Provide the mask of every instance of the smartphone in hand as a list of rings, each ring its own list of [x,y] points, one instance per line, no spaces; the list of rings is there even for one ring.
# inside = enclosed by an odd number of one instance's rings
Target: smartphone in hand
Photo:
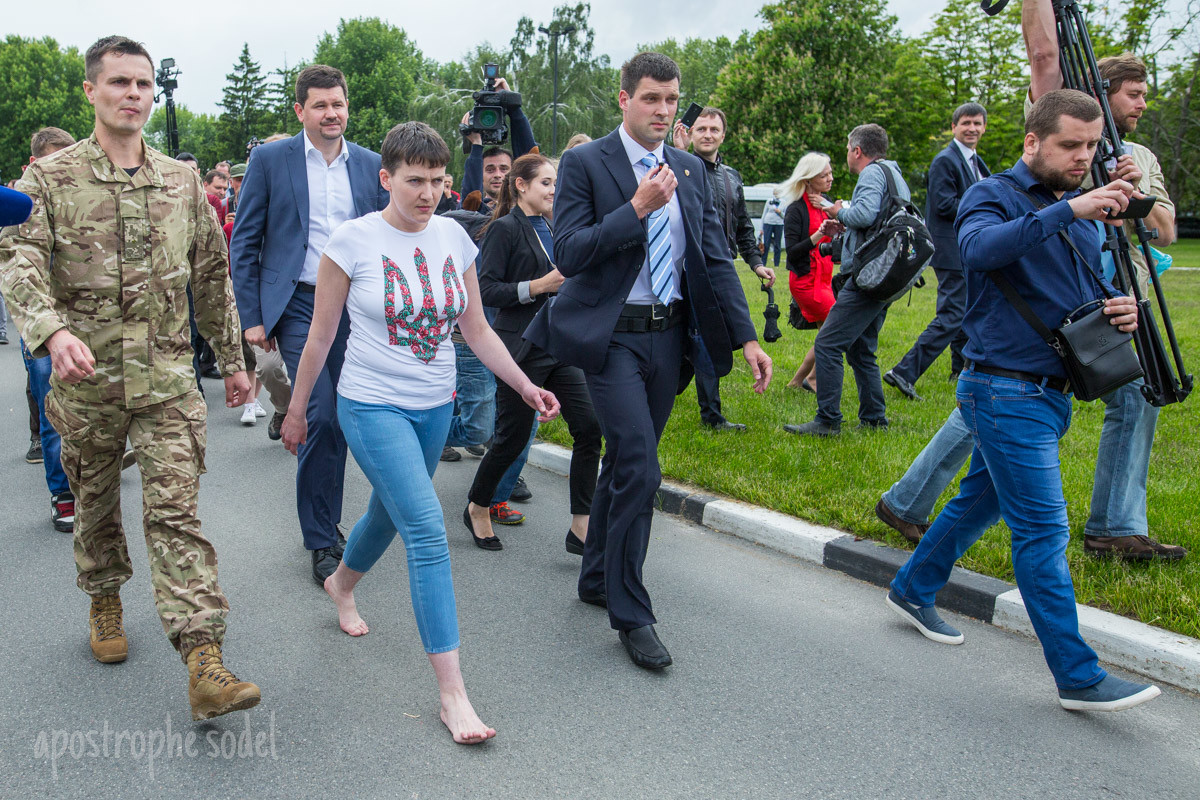
[[[698,118],[703,109],[699,103],[692,102],[680,121],[684,127],[690,129]]]

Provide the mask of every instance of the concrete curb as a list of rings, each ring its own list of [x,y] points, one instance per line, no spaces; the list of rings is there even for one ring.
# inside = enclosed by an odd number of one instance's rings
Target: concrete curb
[[[887,586],[910,552],[745,503],[699,493],[687,487],[663,481],[655,505],[661,512],[678,515],[717,532],[725,533],[880,586]],[[1081,633],[1101,658],[1117,667],[1189,690],[1200,692],[1200,641],[1088,606],[1077,605]],[[1035,635],[1019,591],[1012,584],[955,567],[949,583],[938,596],[938,608],[960,613],[1010,631]],[[570,451],[560,446],[538,442],[531,448],[528,463],[565,476],[569,471]]]

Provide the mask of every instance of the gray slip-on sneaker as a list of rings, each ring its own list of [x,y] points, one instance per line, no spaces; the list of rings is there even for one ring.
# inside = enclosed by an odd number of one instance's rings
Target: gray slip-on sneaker
[[[1064,709],[1072,711],[1095,711],[1108,712],[1125,710],[1158,697],[1161,693],[1159,688],[1151,684],[1138,684],[1109,675],[1098,683],[1090,687],[1076,690],[1059,690],[1059,701]]]
[[[926,637],[933,641],[945,644],[958,645],[963,643],[965,639],[963,634],[942,620],[934,607],[919,608],[906,602],[894,590],[890,590],[885,601],[900,617],[915,627]]]

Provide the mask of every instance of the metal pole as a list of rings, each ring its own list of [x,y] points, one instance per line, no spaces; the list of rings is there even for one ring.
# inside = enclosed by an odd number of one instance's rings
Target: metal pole
[[[557,126],[558,122],[557,118],[558,96],[558,38],[562,32],[556,32],[551,34],[553,49],[553,93],[552,142],[552,153],[558,156],[557,139]]]

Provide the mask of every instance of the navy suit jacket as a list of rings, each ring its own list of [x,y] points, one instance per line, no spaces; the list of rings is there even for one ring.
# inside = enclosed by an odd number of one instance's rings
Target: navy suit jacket
[[[547,303],[527,328],[524,337],[562,361],[592,373],[602,371],[617,319],[645,260],[648,246],[647,219],[639,219],[630,202],[638,186],[619,134],[616,129],[606,137],[564,152],[559,167],[554,207],[556,265],[565,278],[555,299]],[[679,181],[676,191],[685,228],[686,245],[681,293],[688,310],[692,345],[681,373],[680,390],[688,384],[695,366],[722,376],[731,371],[733,350],[757,336],[700,158],[668,145],[664,149],[665,159]]]
[[[230,242],[231,271],[236,299],[243,329],[263,325],[269,337],[292,296],[302,270],[308,245],[310,212],[303,131],[290,139],[260,146],[254,150],[239,194],[237,212]],[[379,179],[381,160],[379,154],[346,141],[349,153],[347,164],[355,218],[386,207],[390,196],[381,187]]]
[[[961,270],[961,259],[954,225],[960,200],[968,188],[976,182],[975,178],[957,144],[953,140],[932,161],[929,171],[927,185],[926,224],[934,243],[935,250],[931,263],[935,269]],[[982,177],[988,177],[990,172],[983,160],[976,155]]]

